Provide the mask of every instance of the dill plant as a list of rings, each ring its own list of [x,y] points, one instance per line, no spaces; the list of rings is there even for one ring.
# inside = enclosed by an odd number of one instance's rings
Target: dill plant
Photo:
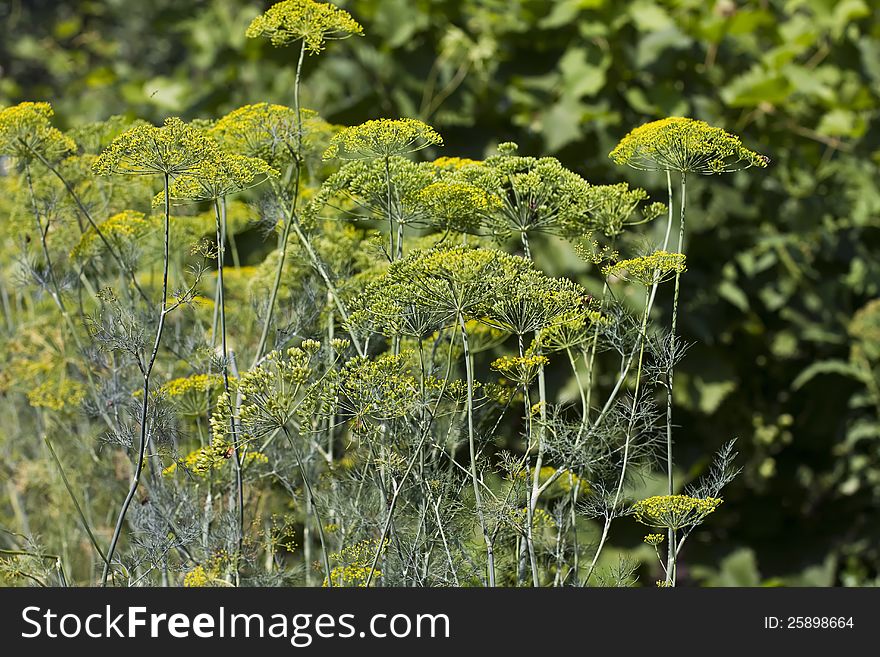
[[[21,346],[14,366],[92,552],[87,563],[60,557],[31,540],[7,569],[16,577],[109,584],[396,586],[546,586],[633,585],[636,568],[626,561],[609,568],[602,561],[614,527],[628,519],[652,528],[644,542],[656,552],[665,587],[676,585],[676,564],[686,539],[721,506],[721,489],[735,477],[733,443],[726,444],[702,478],[678,493],[673,487],[673,371],[684,350],[678,335],[680,278],[684,272],[686,174],[718,174],[768,163],[727,132],[690,119],[670,118],[635,129],[610,154],[617,163],[667,172],[667,204],[624,182],[595,185],[554,158],[523,155],[516,144],[502,143],[482,161],[438,154],[444,140],[432,126],[413,118],[380,118],[350,127],[333,126],[299,102],[304,55],[319,55],[330,41],[363,34],[350,13],[314,0],[284,0],[254,19],[245,34],[296,52],[292,106],[263,102],[245,105],[215,120],[167,119],[161,126],[115,118],[65,134],[52,126],[47,103],[27,103],[0,111],[0,148],[18,167],[3,183],[28,202],[39,245],[22,245],[33,280],[47,291],[76,349],[61,368]],[[86,502],[47,434],[71,418],[74,409],[86,410],[80,434],[133,450],[133,471],[121,504],[114,493]],[[560,241],[568,243],[602,285],[542,271]],[[868,307],[852,321],[861,346],[852,356],[873,383],[877,356],[870,347],[875,311]],[[667,494],[633,501],[633,481],[662,457],[666,464]],[[270,238],[269,255],[236,247],[235,234],[255,224]],[[672,286],[669,333],[654,320],[659,297]],[[678,243],[673,252],[673,172],[681,177]],[[645,244],[640,227],[665,217],[661,244]],[[571,404],[554,396],[552,374],[571,377]],[[108,513],[115,517],[106,551],[92,525]],[[216,263],[214,294],[200,289],[206,265]],[[63,277],[59,253],[72,256]]]

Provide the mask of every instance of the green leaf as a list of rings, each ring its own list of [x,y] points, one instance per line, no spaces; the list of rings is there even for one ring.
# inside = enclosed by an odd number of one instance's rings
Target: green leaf
[[[835,374],[860,380],[862,379],[858,372],[851,364],[844,361],[836,360],[825,360],[815,362],[802,371],[791,384],[792,389],[797,390],[801,388],[818,375]]]
[[[760,67],[753,67],[750,71],[732,80],[726,87],[721,90],[721,98],[732,107],[743,107],[756,106],[763,103],[780,104],[788,98],[795,89],[794,85],[785,77],[779,74],[767,71]]]
[[[749,308],[748,298],[744,292],[731,281],[724,280],[719,284],[718,293],[721,297],[739,309],[743,312],[747,312]]]

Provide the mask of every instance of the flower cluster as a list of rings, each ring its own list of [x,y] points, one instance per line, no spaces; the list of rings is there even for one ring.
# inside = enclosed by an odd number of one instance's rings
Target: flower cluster
[[[130,210],[125,210],[111,216],[97,225],[104,238],[116,246],[133,243],[147,234],[152,226],[152,222],[141,212]],[[82,234],[79,241],[70,252],[71,258],[84,258],[93,257],[97,255],[103,243],[94,227],[90,226]]]
[[[238,420],[246,437],[260,438],[286,427],[301,407],[314,368],[312,363],[316,350],[295,347],[282,351],[274,351],[267,354],[261,365],[242,374],[236,382],[236,391],[223,392],[218,399],[216,408],[210,420],[215,439],[230,432],[230,417],[233,398],[236,393],[240,401]]]
[[[218,395],[224,384],[223,377],[219,374],[195,374],[185,377],[180,377],[167,382],[160,389],[181,415],[193,417],[206,413],[210,404]]]
[[[482,317],[498,298],[500,287],[532,269],[531,263],[525,259],[492,249],[474,248],[466,246],[440,247],[425,251],[415,251],[405,258],[392,264],[385,277],[388,282],[400,284],[401,300],[433,314],[441,325],[462,317],[469,319]]]
[[[686,271],[686,255],[678,253],[671,253],[661,250],[646,256],[620,261],[614,264],[606,266],[603,270],[604,276],[612,276],[638,282],[646,286],[657,284],[666,280],[672,275],[680,274]]]
[[[55,379],[44,381],[26,393],[31,406],[45,408],[56,411],[66,408],[78,408],[85,398],[85,387],[80,383],[72,379],[64,378],[59,380]]]
[[[301,110],[299,118],[294,110],[282,105],[266,103],[244,105],[222,117],[208,130],[208,134],[218,140],[226,151],[241,153],[253,157],[258,157],[272,162],[289,159],[301,140],[300,125],[316,119],[317,114],[309,110]]]
[[[432,145],[443,145],[442,137],[430,126],[417,119],[386,119],[371,120],[359,125],[345,128],[335,135],[324,154],[325,160],[337,157],[341,159],[373,159],[388,158],[395,155],[404,155],[418,151]]]
[[[403,157],[390,156],[387,163],[380,160],[368,161],[358,160],[345,162],[341,168],[326,180],[317,196],[309,205],[307,214],[314,217],[321,208],[328,206],[337,211],[336,216],[342,211],[352,219],[366,219],[383,220],[391,216],[399,223],[406,225],[426,225],[425,211],[420,202],[420,192],[434,180],[434,173],[427,165],[415,163]]]
[[[176,178],[169,189],[170,197],[176,201],[197,201],[218,199],[254,186],[271,177],[277,177],[278,172],[261,159],[230,153],[214,147],[199,164],[187,173]],[[154,205],[161,205],[164,201],[164,196],[160,194],[154,198]]]
[[[560,323],[569,323],[575,319],[595,312],[596,303],[583,287],[566,278],[552,278],[534,268],[529,260],[519,259],[514,269],[516,275],[501,277],[496,284],[495,297],[486,308],[483,320],[493,326],[520,336],[545,329]]]
[[[482,164],[482,161],[467,158],[443,156],[435,159],[431,163],[435,168],[446,171],[453,171],[461,169],[465,167]]]
[[[655,547],[661,544],[665,541],[666,537],[663,533],[650,533],[643,538],[644,543]]]
[[[675,530],[698,525],[722,503],[721,499],[712,497],[704,498],[698,498],[685,495],[667,495],[663,496],[654,496],[635,503],[632,508],[633,513],[638,521],[651,527],[666,528]]]
[[[150,125],[138,125],[115,138],[107,149],[100,154],[93,166],[94,172],[100,175],[120,174],[141,175],[165,174],[171,176],[177,176],[194,173],[204,162],[214,157],[219,149],[217,143],[198,128],[188,124],[175,117],[168,117],[161,127]]]
[[[256,17],[247,29],[245,35],[250,38],[265,36],[276,46],[286,45],[301,40],[307,52],[318,54],[324,47],[325,41],[342,39],[355,35],[363,35],[363,28],[347,12],[328,3],[320,3],[313,0],[285,0],[272,6],[264,13]]]
[[[45,102],[25,102],[0,110],[0,155],[7,155],[26,161],[33,159],[37,154],[49,160],[56,159],[76,150],[75,141],[52,126],[50,120],[54,113],[50,104]]]
[[[738,137],[702,121],[679,117],[672,117],[645,124],[633,130],[622,139],[609,156],[614,162],[645,170],[662,170],[709,175],[729,172],[754,166],[767,167],[769,158],[745,148]]]
[[[447,229],[465,233],[478,233],[487,219],[495,211],[501,208],[502,203],[498,197],[475,185],[464,182],[448,181],[441,180],[428,185],[419,192],[418,201],[432,224],[443,230]]]
[[[538,338],[538,342],[542,350],[553,351],[560,351],[577,347],[587,341],[589,337],[593,335],[596,325],[606,324],[609,320],[599,310],[595,309],[597,302],[591,298],[582,300],[580,305],[586,307],[575,311],[561,315],[556,321],[542,329]]]
[[[338,400],[340,412],[358,421],[369,420],[380,422],[405,417],[413,413],[419,398],[419,385],[414,376],[410,374],[408,364],[413,354],[405,352],[397,355],[386,353],[373,358],[358,357],[348,361],[339,373],[332,387],[332,393]]]
[[[375,539],[366,539],[358,543],[344,547],[338,552],[330,555],[331,559],[340,563],[333,568],[330,573],[331,583],[325,579],[323,585],[355,587],[365,587],[370,576],[370,572],[377,550],[381,558],[389,544],[387,539],[381,543]],[[380,570],[376,569],[371,573],[374,580],[382,575]]]
[[[595,201],[590,184],[580,176],[563,166],[556,158],[548,157],[537,158],[516,155],[516,144],[499,145],[499,153],[486,159],[483,166],[471,166],[460,169],[460,176],[476,185],[488,185],[505,203],[492,215],[491,230],[500,237],[535,232],[557,233],[587,219]]]
[[[647,192],[640,188],[630,188],[626,182],[617,184],[593,186],[590,191],[592,202],[588,212],[589,224],[585,226],[579,219],[569,219],[566,223],[569,232],[581,237],[585,230],[598,230],[608,237],[615,237],[621,234],[625,226],[634,223],[644,223],[652,220],[664,213],[667,209],[665,204],[657,202],[643,207],[641,211],[641,217],[636,220],[632,219],[638,207],[648,199]]]
[[[234,453],[234,448],[228,441],[215,436],[211,443],[195,450],[163,469],[162,475],[169,476],[176,472],[179,467],[196,476],[205,476],[211,471],[222,467],[231,459]]]
[[[537,375],[541,368],[549,364],[549,359],[542,355],[526,355],[522,357],[516,356],[502,356],[491,363],[491,368],[505,375],[509,380],[526,385],[534,379]]]

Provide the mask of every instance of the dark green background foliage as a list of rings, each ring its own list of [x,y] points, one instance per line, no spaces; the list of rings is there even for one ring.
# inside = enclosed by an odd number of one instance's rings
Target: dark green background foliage
[[[630,128],[657,117],[684,115],[702,119],[741,135],[746,145],[771,157],[770,169],[695,181],[689,199],[688,274],[683,278],[681,332],[693,345],[676,380],[684,410],[677,411],[679,467],[696,471],[722,442],[737,436],[744,473],[727,491],[724,508],[711,519],[711,542],[691,548],[692,574],[709,584],[877,584],[880,565],[880,403],[865,384],[879,369],[855,358],[848,327],[855,312],[880,294],[880,26],[876,4],[869,0],[352,0],[340,3],[365,27],[366,37],[350,40],[306,61],[303,102],[333,122],[351,124],[382,116],[408,116],[430,122],[445,136],[449,155],[480,157],[500,141],[515,140],[525,155],[553,154],[593,183],[629,181],[665,198],[661,174],[640,174],[613,166],[606,154]],[[239,0],[10,1],[1,5],[0,106],[27,100],[50,100],[63,127],[122,113],[158,121],[165,116],[214,117],[248,102],[291,103],[295,51],[244,38],[243,27],[267,5]],[[566,253],[545,268],[582,266]]]

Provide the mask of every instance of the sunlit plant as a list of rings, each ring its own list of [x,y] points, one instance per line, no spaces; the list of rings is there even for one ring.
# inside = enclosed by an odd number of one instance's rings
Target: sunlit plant
[[[721,491],[738,474],[730,442],[695,482],[675,488],[672,430],[673,375],[686,347],[677,335],[680,277],[688,271],[684,250],[686,178],[767,166],[767,161],[722,129],[685,118],[662,119],[631,131],[610,154],[615,163],[667,173],[668,204],[625,182],[594,183],[556,158],[531,155],[506,142],[481,160],[438,154],[444,140],[433,126],[415,118],[376,118],[354,126],[334,126],[299,103],[304,56],[321,54],[330,41],[363,35],[363,28],[346,10],[311,0],[284,0],[253,19],[245,35],[299,50],[290,106],[267,102],[248,103],[219,118],[167,118],[160,126],[116,117],[64,133],[53,126],[47,103],[26,103],[0,110],[0,153],[12,163],[0,181],[23,210],[13,218],[39,239],[21,239],[22,266],[31,281],[16,317],[42,312],[40,292],[53,315],[3,347],[10,363],[0,374],[0,392],[21,396],[86,540],[46,565],[35,534],[7,570],[16,578],[110,585],[539,586],[634,585],[638,572],[629,562],[608,566],[618,526],[638,522],[651,529],[644,542],[656,552],[663,586],[675,586],[683,547],[689,536],[723,508]],[[133,469],[126,489],[85,496],[53,446],[65,432],[131,451]],[[876,393],[875,307],[869,306],[852,319],[853,366]],[[640,482],[654,473],[665,462],[666,494],[646,497]],[[672,172],[681,176],[678,244],[670,245],[673,222]],[[107,474],[119,468],[106,449],[86,455]],[[655,310],[671,294],[671,320],[668,331]],[[655,245],[642,227],[666,215]],[[579,255],[583,272],[570,272],[562,248]]]

